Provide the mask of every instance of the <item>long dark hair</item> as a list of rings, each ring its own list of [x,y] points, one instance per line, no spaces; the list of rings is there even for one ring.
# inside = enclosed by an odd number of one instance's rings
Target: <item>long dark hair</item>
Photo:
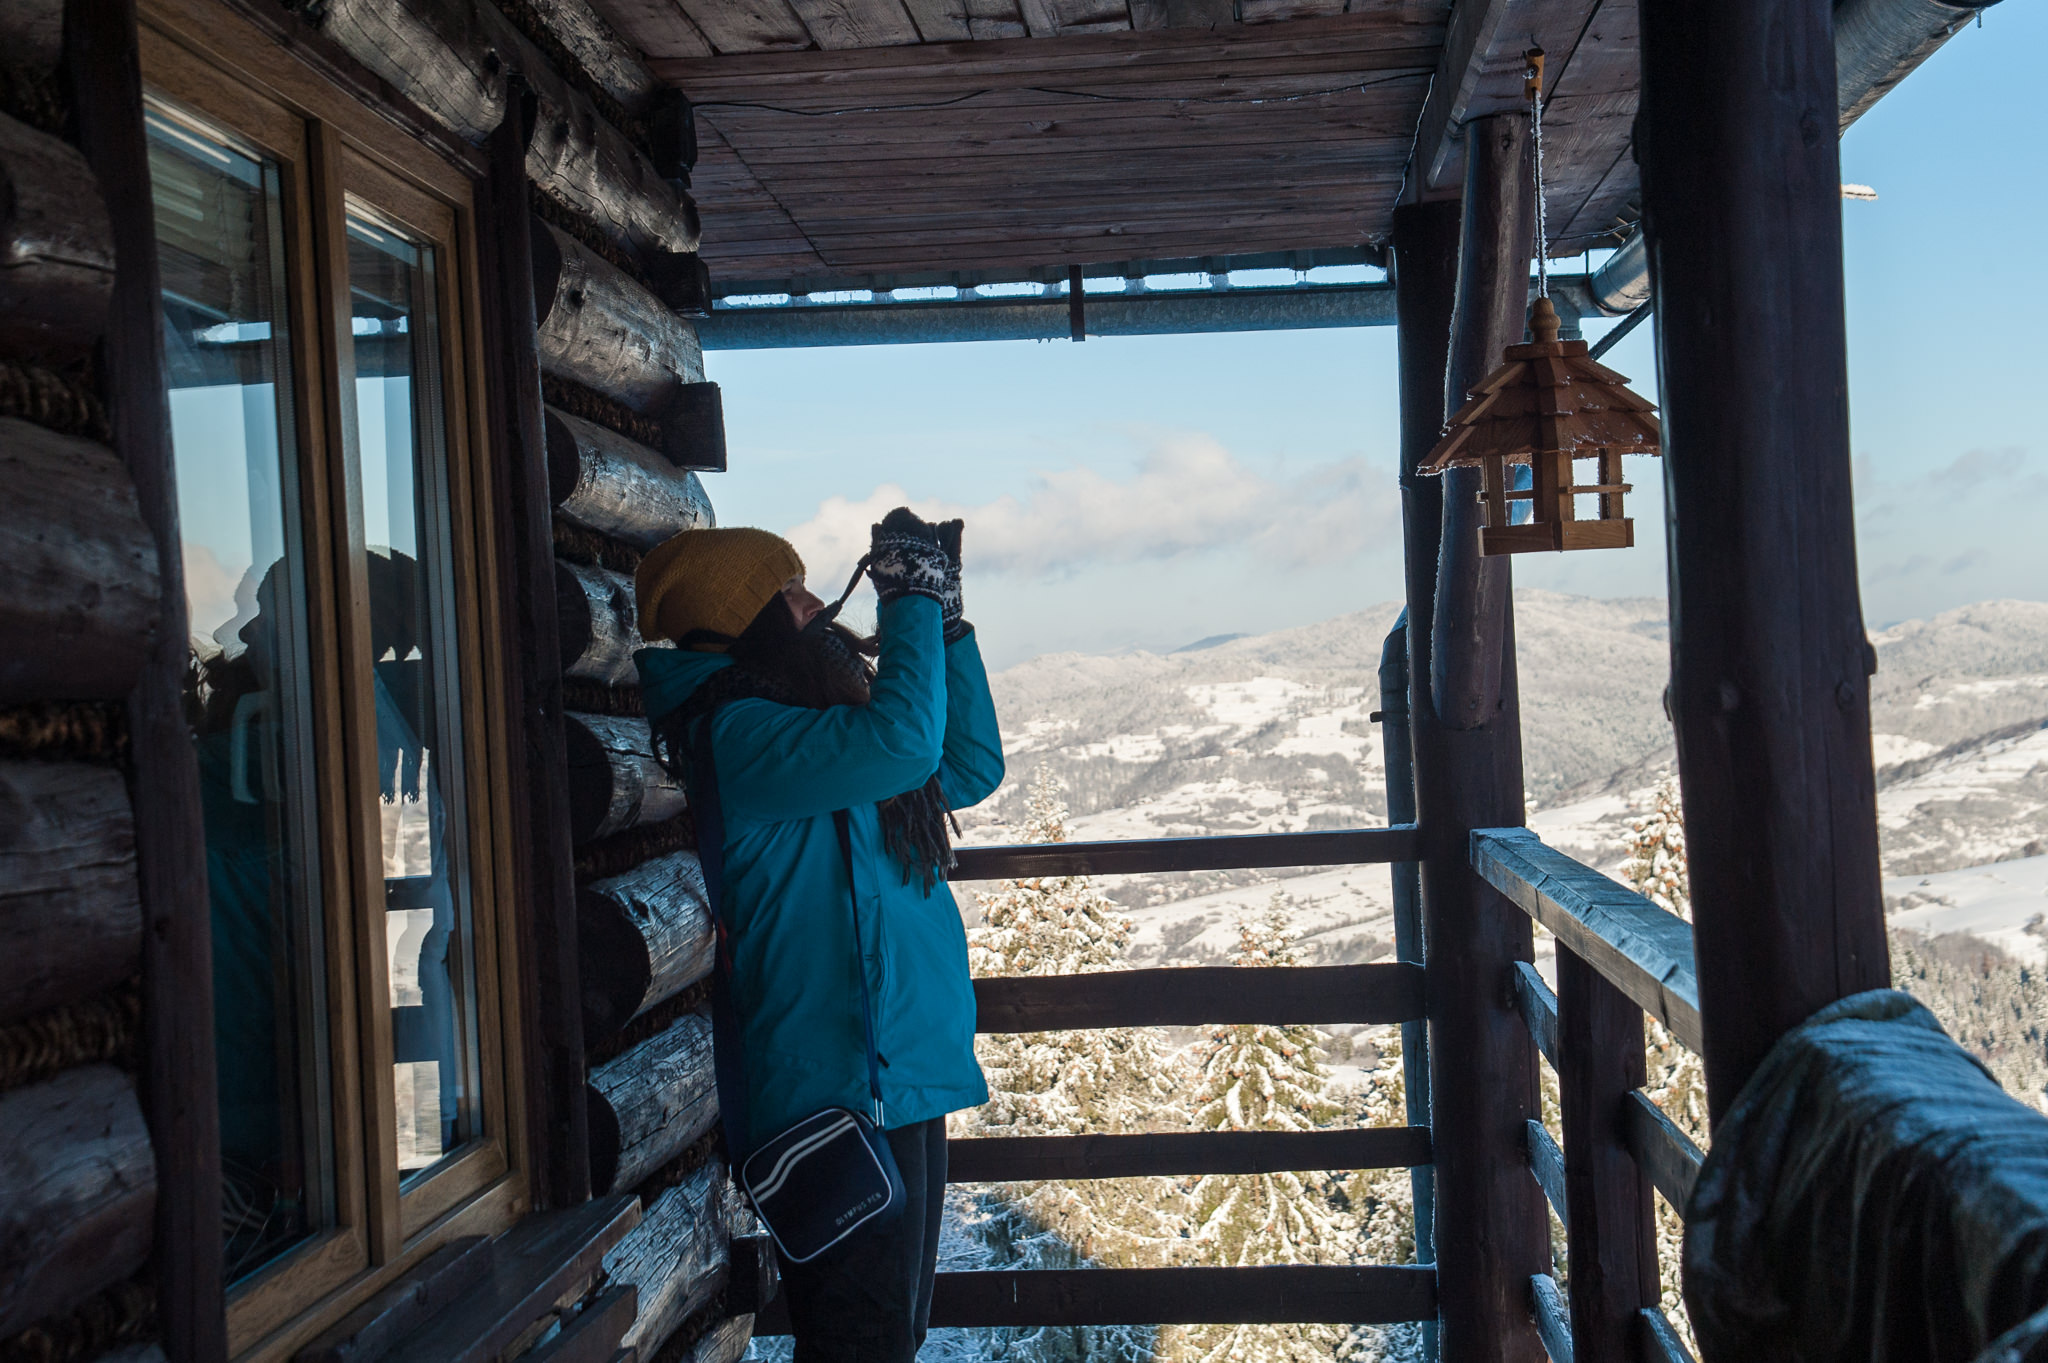
[[[685,767],[704,756],[699,746],[708,742],[709,724],[701,722],[726,702],[753,697],[813,709],[869,704],[876,644],[830,617],[799,628],[787,600],[778,593],[725,649],[735,665],[720,669],[655,726],[656,756],[677,779],[689,779]],[[920,786],[877,803],[886,847],[901,866],[906,884],[919,879],[927,895],[953,862],[947,809],[936,772]]]

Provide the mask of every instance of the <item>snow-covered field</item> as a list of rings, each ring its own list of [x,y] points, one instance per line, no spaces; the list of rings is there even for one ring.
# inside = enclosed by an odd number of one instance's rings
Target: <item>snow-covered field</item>
[[[1920,876],[1896,877],[1884,883],[1890,925],[1932,936],[1961,932],[1989,941],[2016,959],[2033,966],[2048,964],[2048,940],[2043,937],[2043,925],[2048,922],[2048,854]]]

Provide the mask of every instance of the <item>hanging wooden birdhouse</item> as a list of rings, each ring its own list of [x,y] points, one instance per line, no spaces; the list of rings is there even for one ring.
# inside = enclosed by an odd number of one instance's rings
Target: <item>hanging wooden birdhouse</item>
[[[1634,522],[1623,514],[1623,497],[1632,487],[1622,481],[1622,454],[1659,454],[1660,432],[1653,405],[1627,389],[1627,379],[1590,359],[1584,340],[1559,341],[1559,322],[1548,297],[1538,297],[1531,311],[1532,342],[1508,346],[1503,364],[1485,377],[1450,421],[1445,435],[1417,469],[1431,475],[1452,467],[1477,465],[1482,469],[1483,555],[1632,546]],[[1532,465],[1531,487],[1511,490],[1507,468],[1520,464]],[[1575,463],[1597,459],[1597,482],[1577,483]],[[1532,510],[1528,521],[1512,523],[1510,505],[1528,501]],[[1594,517],[1580,519],[1578,499],[1584,497]]]

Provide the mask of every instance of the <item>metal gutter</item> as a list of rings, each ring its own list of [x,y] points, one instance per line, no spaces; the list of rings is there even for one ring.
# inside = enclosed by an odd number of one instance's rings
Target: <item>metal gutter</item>
[[[1066,292],[1049,292],[1041,297],[750,306],[720,305],[695,325],[704,350],[728,350],[1006,340],[1069,340],[1072,324]],[[1085,332],[1096,337],[1238,332],[1395,325],[1396,317],[1393,284],[1377,283],[1112,292],[1084,294]],[[1577,338],[1579,317],[1601,314],[1582,276],[1552,276],[1552,297],[1566,338]]]
[[[1037,297],[765,307],[717,307],[696,326],[704,350],[1003,340],[1065,340],[1070,338],[1069,304],[1064,292]],[[1393,325],[1396,319],[1392,284],[1315,285],[1083,295],[1086,334],[1102,337]]]

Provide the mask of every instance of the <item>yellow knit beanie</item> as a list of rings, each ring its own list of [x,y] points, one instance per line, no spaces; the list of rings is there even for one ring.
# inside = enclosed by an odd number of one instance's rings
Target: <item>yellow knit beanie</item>
[[[734,638],[743,632],[765,605],[793,579],[803,577],[805,568],[794,547],[782,538],[762,529],[738,527],[685,530],[647,552],[635,573],[639,629],[644,640],[680,640],[694,630],[703,629]]]

